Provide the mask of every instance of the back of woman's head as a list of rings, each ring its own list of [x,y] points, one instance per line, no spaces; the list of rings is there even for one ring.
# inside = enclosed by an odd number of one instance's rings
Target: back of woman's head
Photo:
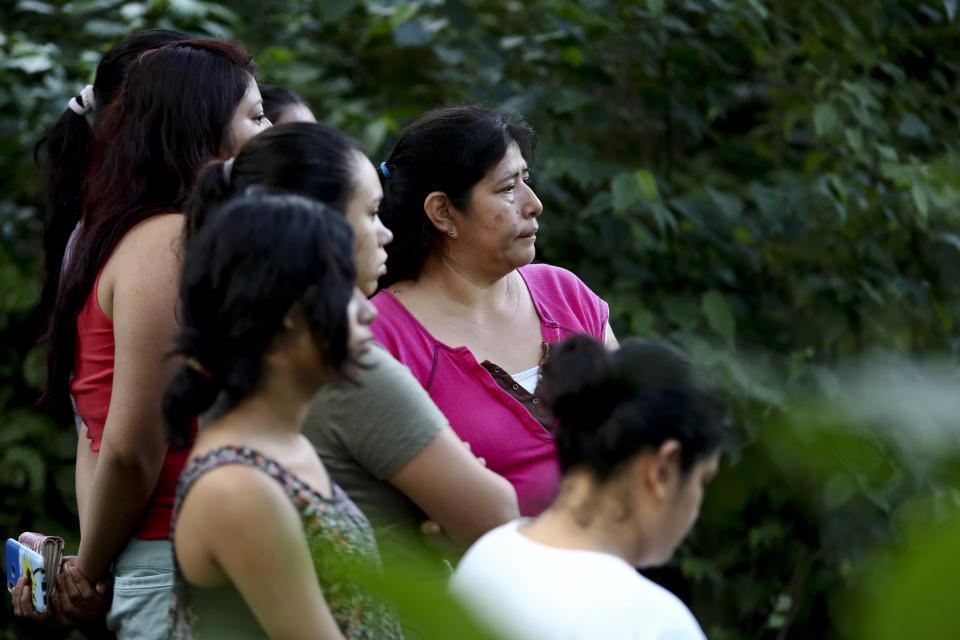
[[[200,167],[219,152],[228,140],[230,120],[253,80],[254,65],[249,51],[236,41],[203,39],[177,42],[141,53],[129,67],[119,93],[97,121],[91,143],[90,165],[84,183],[83,221],[69,271],[65,272],[48,325],[48,384],[41,401],[51,404],[55,414],[62,418],[70,415],[68,385],[73,362],[76,334],[75,320],[96,279],[96,274],[126,232],[152,214],[180,211]]]
[[[149,29],[128,35],[103,55],[97,68],[93,89],[93,101],[88,93],[82,92],[38,141],[34,149],[34,156],[41,179],[41,211],[44,227],[45,272],[46,276],[41,305],[44,313],[49,312],[58,286],[61,266],[69,237],[81,216],[82,203],[81,186],[89,164],[92,129],[85,113],[92,112],[99,116],[119,91],[131,62],[144,52],[170,43],[187,40],[188,36],[179,32],[161,29]]]
[[[226,202],[252,185],[258,185],[268,190],[293,193],[316,200],[343,214],[355,187],[358,155],[363,153],[358,141],[342,132],[329,126],[313,123],[287,123],[275,126],[247,142],[233,160],[211,162],[202,171],[187,206],[189,232],[194,233]]]
[[[281,330],[283,319],[298,303],[321,350],[324,363],[332,372],[341,372],[348,357],[348,323],[346,309],[353,291],[354,269],[352,256],[353,234],[343,218],[322,204],[297,196],[254,193],[233,200],[187,242],[179,308],[182,327],[177,336],[175,353],[185,356],[188,363],[175,374],[164,395],[164,412],[173,445],[186,446],[191,420],[206,410],[223,393],[228,409],[252,391],[261,375],[262,358],[272,338]]]
[[[276,124],[280,123],[283,118],[291,107],[295,107],[299,105],[309,109],[309,107],[304,99],[293,91],[284,88],[276,85],[262,84],[258,84],[263,101],[263,107],[264,113],[270,121]]]
[[[436,191],[445,193],[455,208],[467,212],[472,189],[503,157],[511,143],[516,143],[524,157],[530,163],[536,144],[536,136],[531,126],[521,119],[508,117],[496,109],[477,105],[441,107],[425,113],[405,129],[390,156],[381,169],[381,176],[384,181],[384,200],[380,210],[383,221],[394,233],[394,240],[388,247],[387,275],[381,281],[381,286],[387,286],[399,280],[417,278],[424,259],[436,241],[438,233],[424,212],[424,201],[429,193]]]
[[[681,446],[681,468],[685,474],[700,460],[718,451],[727,437],[727,427],[722,409],[712,385],[704,373],[680,350],[666,343],[634,337],[624,340],[619,350],[611,352],[593,338],[578,335],[556,346],[544,367],[544,390],[559,421],[556,438],[563,473],[578,468],[589,470],[601,481],[608,479],[627,462],[645,451],[655,449],[668,440],[677,440]]]

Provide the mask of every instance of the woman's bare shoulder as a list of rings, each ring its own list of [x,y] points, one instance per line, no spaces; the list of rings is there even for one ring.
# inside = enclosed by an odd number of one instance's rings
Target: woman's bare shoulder
[[[185,216],[177,213],[167,213],[154,215],[140,222],[131,228],[118,243],[111,260],[115,257],[130,260],[135,260],[170,253],[178,257],[184,235],[185,225]]]
[[[222,532],[229,531],[232,526],[266,515],[292,514],[295,509],[283,486],[266,472],[244,464],[224,464],[208,471],[195,480],[183,500],[184,511],[182,515],[189,517],[190,513],[200,515],[211,528]]]

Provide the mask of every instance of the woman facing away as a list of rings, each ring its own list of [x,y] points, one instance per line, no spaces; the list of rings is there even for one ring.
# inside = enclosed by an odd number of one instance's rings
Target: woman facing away
[[[691,613],[676,596],[637,573],[634,567],[653,567],[667,562],[697,519],[706,483],[715,475],[727,427],[709,383],[683,352],[665,343],[629,337],[617,352],[607,352],[599,342],[579,335],[557,346],[545,368],[543,384],[559,421],[556,436],[563,476],[558,498],[537,519],[510,522],[481,538],[465,555],[450,584],[454,594],[481,619],[510,640],[592,640],[598,638],[704,640],[704,635]]]
[[[176,323],[174,309],[180,268],[179,253],[184,227],[181,208],[199,167],[213,157],[230,155],[247,139],[270,124],[263,116],[249,52],[237,42],[192,39],[143,52],[129,68],[120,93],[103,114],[94,131],[85,185],[83,215],[70,268],[63,273],[48,333],[48,385],[45,395],[64,415],[74,401],[83,426],[77,464],[81,544],[76,559],[58,581],[54,607],[64,621],[92,617],[108,606],[107,624],[121,638],[161,638],[174,570],[168,533],[176,483],[186,452],[167,451],[162,420],[161,393],[174,365],[164,360]],[[114,591],[110,602],[93,586],[107,574],[114,562]],[[21,589],[19,614],[34,614]]]
[[[188,241],[180,297],[182,324],[175,351],[187,359],[165,392],[164,410],[174,447],[187,445],[194,416],[207,412],[180,480],[171,530],[178,573],[171,613],[171,638],[401,638],[392,609],[365,592],[360,582],[380,569],[376,544],[368,521],[330,477],[300,428],[311,399],[322,385],[345,374],[347,362],[370,347],[374,308],[354,286],[353,240],[349,225],[322,204],[292,195],[249,195],[230,202]]]
[[[484,467],[466,449],[410,371],[376,343],[361,358],[362,367],[355,373],[356,382],[322,386],[312,403],[304,425],[304,434],[312,441],[331,475],[371,520],[382,543],[392,534],[415,533],[421,509],[464,547],[492,528],[517,517],[516,497],[509,483]],[[342,212],[355,237],[356,284],[364,294],[371,295],[385,270],[385,250],[393,236],[381,223],[377,212],[383,195],[377,173],[356,140],[333,128],[313,123],[290,123],[275,127],[247,143],[225,170],[225,163],[214,163],[203,171],[188,209],[191,228],[195,229],[223,203],[253,185],[309,197]]]
[[[372,299],[380,314],[373,333],[398,361],[408,366],[448,420],[453,429],[491,469],[508,479],[516,490],[522,515],[536,515],[553,500],[560,478],[553,432],[554,418],[545,410],[538,386],[539,374],[552,344],[572,334],[587,334],[615,348],[607,305],[569,271],[547,265],[531,265],[542,206],[527,180],[536,137],[530,125],[483,106],[460,106],[435,109],[421,116],[405,130],[388,160],[380,165],[386,191],[380,214],[396,236],[388,249],[387,273],[379,282],[384,288]]]

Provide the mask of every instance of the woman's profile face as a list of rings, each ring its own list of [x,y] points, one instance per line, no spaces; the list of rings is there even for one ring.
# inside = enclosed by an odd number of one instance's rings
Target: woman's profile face
[[[346,308],[349,332],[348,341],[348,350],[357,358],[368,350],[373,340],[373,336],[370,326],[377,317],[376,309],[359,288],[354,286],[353,294]]]
[[[356,266],[356,284],[365,295],[370,296],[376,291],[378,279],[386,273],[387,254],[384,247],[392,241],[394,235],[382,223],[378,215],[379,207],[383,197],[383,193],[379,178],[371,162],[361,152],[355,152],[354,161],[355,186],[345,208],[346,220],[353,230],[355,237],[354,259]]]
[[[528,183],[529,169],[517,144],[511,141],[502,159],[472,188],[468,210],[459,214],[455,219],[456,247],[462,246],[473,253],[481,262],[506,274],[516,268],[530,263],[535,256],[535,245],[538,226],[537,218],[542,211],[542,204]]]
[[[698,518],[706,486],[716,474],[721,453],[717,451],[711,455],[698,461],[686,475],[678,475],[676,485],[670,496],[663,512],[663,517],[657,528],[659,532],[656,549],[651,550],[654,556],[649,563],[654,566],[666,563],[673,555],[676,549],[686,537]]]
[[[261,95],[257,84],[251,75],[247,89],[237,106],[231,119],[220,155],[224,158],[235,156],[246,141],[272,126],[270,120],[264,115]]]

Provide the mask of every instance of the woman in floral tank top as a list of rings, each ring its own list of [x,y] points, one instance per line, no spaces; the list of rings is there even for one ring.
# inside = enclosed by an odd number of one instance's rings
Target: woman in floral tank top
[[[176,582],[171,602],[170,629],[171,638],[309,638],[390,639],[402,637],[394,610],[367,589],[381,567],[370,523],[330,477],[299,429],[311,398],[324,382],[349,374],[347,363],[368,347],[375,310],[353,286],[352,233],[342,217],[318,203],[296,197],[253,194],[227,204],[188,241],[180,297],[182,324],[176,351],[187,359],[165,393],[164,408],[173,446],[184,446],[191,420],[202,413],[205,418],[180,479],[171,530],[176,562]]]

